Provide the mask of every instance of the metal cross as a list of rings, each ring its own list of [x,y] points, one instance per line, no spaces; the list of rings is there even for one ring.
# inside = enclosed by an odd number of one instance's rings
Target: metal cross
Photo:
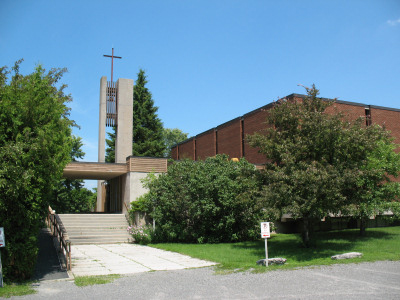
[[[114,48],[112,48],[112,53],[111,57],[110,55],[102,55],[105,57],[110,57],[111,59],[111,82],[113,82],[113,59],[116,58],[120,59],[123,57],[115,56],[114,55]]]

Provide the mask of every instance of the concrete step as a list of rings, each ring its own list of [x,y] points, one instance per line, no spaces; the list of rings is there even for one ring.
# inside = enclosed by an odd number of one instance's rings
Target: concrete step
[[[97,219],[104,220],[121,219],[125,219],[125,215],[123,214],[59,214],[59,216],[66,220],[89,220],[87,219],[93,220]]]
[[[121,231],[110,231],[106,232],[98,231],[76,231],[74,232],[68,231],[68,235],[69,237],[73,236],[71,237],[79,236],[77,237],[86,236],[129,236],[131,235],[127,232]]]
[[[124,218],[124,215],[122,214],[60,214],[58,215],[62,215],[67,218],[79,218],[83,217],[88,218]]]
[[[131,235],[127,232],[128,222],[123,214],[59,214],[60,217],[67,232],[72,245],[91,244],[102,244],[124,243],[133,241]]]
[[[68,222],[76,222],[74,221],[84,222],[93,221],[91,222],[106,221],[113,222],[126,221],[125,217],[123,218],[87,218],[83,217],[79,218],[67,218],[63,217],[64,220]]]
[[[65,223],[63,219],[63,224],[71,226],[82,226],[80,225],[89,226],[97,226],[101,227],[112,226],[123,226],[128,223],[127,222],[126,220],[124,221],[118,221],[118,222],[102,220],[104,221],[92,221],[94,222],[86,221],[75,221],[77,222],[66,221]]]
[[[86,241],[81,241],[77,240],[71,241],[71,244],[74,245],[89,245],[114,244],[132,243],[132,240],[125,241],[117,240],[106,240],[101,239],[97,240],[91,240],[90,242]]]
[[[111,236],[99,235],[86,235],[84,236],[75,236],[71,239],[76,240],[83,240],[88,239],[86,240],[101,239],[107,240],[124,239],[122,240],[128,239],[132,236],[128,235],[115,235]]]
[[[118,239],[119,240],[110,240],[98,239],[94,240],[94,239],[89,241],[71,240],[71,244],[72,246],[77,245],[83,245],[108,244],[117,244],[130,243],[133,241],[131,240],[126,240],[122,241]]]
[[[92,225],[89,226],[85,224],[80,224],[72,226],[67,224],[64,224],[64,228],[65,227],[71,230],[71,231],[78,230],[84,230],[84,228],[88,229],[89,230],[96,230],[94,229],[101,230],[125,230],[127,229],[127,225],[104,225],[100,226]]]

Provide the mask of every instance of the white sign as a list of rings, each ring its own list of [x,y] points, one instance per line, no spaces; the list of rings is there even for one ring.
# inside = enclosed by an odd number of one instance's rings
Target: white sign
[[[5,241],[4,228],[2,227],[0,227],[0,247],[5,247]]]
[[[270,229],[269,222],[261,222],[261,237],[264,238],[269,238],[270,236]]]

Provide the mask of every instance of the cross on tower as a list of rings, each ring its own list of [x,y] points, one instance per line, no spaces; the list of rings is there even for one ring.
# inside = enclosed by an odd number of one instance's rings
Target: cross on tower
[[[123,57],[115,56],[114,55],[114,48],[112,48],[112,53],[111,57],[110,55],[102,55],[105,57],[110,57],[111,59],[111,82],[113,82],[113,59],[116,58],[120,59]]]

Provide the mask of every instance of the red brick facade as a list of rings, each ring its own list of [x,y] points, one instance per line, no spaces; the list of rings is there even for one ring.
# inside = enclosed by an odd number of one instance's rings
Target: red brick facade
[[[229,155],[232,158],[237,158],[241,157],[242,146],[241,127],[241,118],[238,118],[217,127],[217,153],[220,154],[224,153]]]
[[[244,135],[245,139],[244,148],[244,157],[250,161],[255,164],[261,164],[265,162],[265,155],[258,153],[258,149],[251,147],[246,141],[246,137],[255,133],[267,127],[266,119],[268,112],[268,108],[263,108],[247,114],[243,117],[244,121]]]
[[[250,162],[254,164],[263,164],[266,160],[263,155],[246,143],[246,136],[262,130],[266,128],[266,118],[269,110],[272,106],[272,103],[265,106],[211,129],[181,143],[172,148],[172,158],[176,160],[187,158],[198,160],[203,160],[208,157],[223,153],[228,155],[232,158],[239,158],[244,157]],[[333,106],[328,108],[327,113],[332,112],[336,109],[342,112],[349,120],[354,120],[360,117],[365,118],[368,114],[370,119],[370,124],[379,124],[389,130],[394,138],[396,143],[400,145],[400,109],[388,108],[343,101],[336,101]],[[288,99],[300,100],[304,98],[304,95],[293,94],[286,97]]]
[[[215,156],[216,154],[216,133],[214,129],[211,129],[201,134],[196,136],[196,160],[203,160],[207,158],[208,157]]]
[[[197,138],[192,138],[188,140],[187,140],[183,143],[182,143],[177,146],[178,148],[177,150],[178,154],[176,158],[174,157],[171,158],[176,159],[191,159],[195,160],[195,151],[196,143],[195,145],[196,139]]]
[[[394,143],[400,144],[400,116],[399,118],[400,112],[396,111],[385,108],[374,106],[370,106],[371,118],[373,124],[378,124],[382,126],[386,129],[391,132],[391,134],[395,139]]]

